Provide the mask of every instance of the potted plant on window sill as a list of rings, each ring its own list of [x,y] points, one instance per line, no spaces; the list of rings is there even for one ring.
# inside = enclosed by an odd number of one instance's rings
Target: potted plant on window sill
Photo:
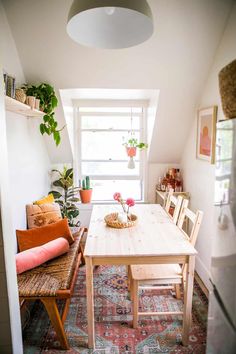
[[[132,138],[123,144],[125,146],[127,154],[130,157],[135,157],[137,152],[137,148],[141,150],[143,150],[147,148],[148,146],[148,144],[141,142],[137,142],[139,141],[135,138]]]
[[[82,188],[79,190],[81,202],[84,203],[89,203],[91,202],[92,194],[92,188],[90,186],[90,177],[88,176],[86,176],[85,179],[82,180]]]

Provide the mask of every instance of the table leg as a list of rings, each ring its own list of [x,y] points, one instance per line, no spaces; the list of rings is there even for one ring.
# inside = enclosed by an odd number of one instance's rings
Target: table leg
[[[132,278],[132,293],[133,311],[133,328],[137,328],[138,326],[138,318],[139,302],[138,285],[139,284],[137,280],[133,280]]]
[[[93,271],[92,258],[90,257],[85,257],[86,267],[86,283],[87,303],[87,312],[88,332],[88,348],[95,349],[95,337],[94,316],[94,299],[93,278]]]
[[[191,324],[191,320],[192,316],[191,317],[192,307],[193,286],[194,276],[195,256],[189,256],[189,261],[186,267],[186,281],[184,295],[184,306],[183,325],[183,329],[182,342],[184,346],[188,345],[189,336],[189,332]]]

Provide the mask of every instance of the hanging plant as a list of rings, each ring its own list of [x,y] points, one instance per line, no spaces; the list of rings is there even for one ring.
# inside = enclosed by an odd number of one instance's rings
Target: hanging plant
[[[141,142],[137,142],[139,141],[135,138],[131,138],[126,142],[122,144],[126,147],[127,156],[132,157],[136,156],[136,152],[137,148],[141,150],[148,148],[148,144]]]
[[[46,83],[42,83],[38,86],[32,85],[27,85],[27,84],[22,87],[25,91],[27,96],[33,96],[36,98],[40,99],[40,108],[45,114],[43,118],[43,122],[40,125],[40,131],[42,135],[46,133],[48,135],[52,135],[57,147],[60,143],[61,139],[60,133],[64,127],[58,130],[58,123],[55,118],[55,113],[54,111],[58,104],[58,100],[56,96],[54,88],[50,85]]]
[[[141,142],[137,142],[139,141],[135,138],[131,138],[126,142],[122,144],[125,146],[128,157],[130,157],[130,159],[128,163],[128,168],[130,169],[134,169],[135,167],[135,163],[133,158],[135,157],[137,152],[137,148],[141,150],[148,148],[148,144]]]

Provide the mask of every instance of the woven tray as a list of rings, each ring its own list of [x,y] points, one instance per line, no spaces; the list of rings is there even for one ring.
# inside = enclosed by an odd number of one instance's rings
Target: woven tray
[[[133,214],[130,215],[131,220],[125,223],[119,222],[117,219],[118,213],[112,213],[105,216],[104,219],[107,225],[108,226],[113,228],[117,228],[121,229],[122,228],[126,228],[134,226],[137,224],[137,220],[138,220],[137,216]]]

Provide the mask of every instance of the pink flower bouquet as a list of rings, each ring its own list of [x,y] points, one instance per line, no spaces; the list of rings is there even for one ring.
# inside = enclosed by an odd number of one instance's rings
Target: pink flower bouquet
[[[127,216],[128,221],[130,219],[129,212],[130,207],[134,206],[135,204],[135,202],[133,198],[128,198],[126,201],[122,198],[121,193],[117,192],[113,195],[114,200],[115,200],[119,203],[120,203],[122,207],[124,212]]]

